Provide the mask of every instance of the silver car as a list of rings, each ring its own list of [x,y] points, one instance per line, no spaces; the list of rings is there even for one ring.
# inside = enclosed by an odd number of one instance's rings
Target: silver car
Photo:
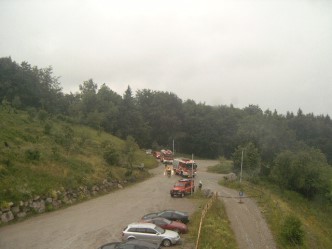
[[[132,223],[127,226],[123,231],[122,236],[122,240],[125,241],[133,239],[135,239],[147,241],[160,245],[160,244],[166,247],[176,244],[180,241],[180,237],[178,233],[170,230],[166,230],[159,227],[154,224],[150,223]]]

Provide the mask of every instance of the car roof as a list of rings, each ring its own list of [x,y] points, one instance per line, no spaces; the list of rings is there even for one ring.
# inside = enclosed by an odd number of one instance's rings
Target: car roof
[[[145,246],[151,248],[157,248],[157,245],[150,242],[149,242],[142,240],[127,240],[129,241],[121,242],[113,242],[105,244],[100,247],[99,248],[99,249],[102,248],[113,245],[126,244],[140,245]]]
[[[173,222],[171,220],[165,219],[167,218],[156,216],[158,217],[153,217],[146,219],[146,220],[148,224],[150,220],[151,221],[153,221],[160,220],[164,221],[168,222],[166,221]],[[151,223],[153,222],[150,222]]]
[[[186,182],[195,181],[193,179],[180,179],[179,182]]]
[[[155,228],[156,226],[155,224],[151,223],[132,223],[127,226],[129,227],[133,227],[148,228]]]

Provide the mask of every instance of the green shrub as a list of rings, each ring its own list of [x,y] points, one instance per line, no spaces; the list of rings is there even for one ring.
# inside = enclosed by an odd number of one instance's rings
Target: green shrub
[[[300,220],[296,217],[292,215],[290,215],[285,218],[282,229],[281,234],[282,239],[288,244],[291,245],[301,245],[303,244],[304,236],[304,231],[302,228],[302,224]]]
[[[208,168],[208,172],[210,172],[222,174],[227,174],[231,172],[232,172],[233,168],[233,162],[224,158],[225,157],[220,157],[219,160],[219,164],[213,166],[209,166]]]
[[[40,152],[36,149],[29,149],[25,151],[26,159],[32,161],[38,161],[40,158]]]
[[[107,163],[107,164],[112,165],[117,165],[119,162],[119,154],[117,150],[113,148],[109,147],[108,147],[106,151],[103,153],[103,157]]]
[[[38,119],[43,122],[46,121],[47,117],[48,117],[48,113],[46,111],[42,110],[41,109],[38,113]]]
[[[44,134],[46,135],[50,135],[51,134],[52,126],[50,123],[46,123],[44,126]]]

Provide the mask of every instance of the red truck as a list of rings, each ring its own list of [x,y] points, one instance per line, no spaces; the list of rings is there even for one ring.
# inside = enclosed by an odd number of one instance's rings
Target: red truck
[[[182,158],[178,158],[173,160],[173,169],[175,174],[185,177],[195,177],[197,169],[197,165],[195,161],[190,159]]]
[[[195,190],[194,180],[191,178],[189,179],[182,179],[177,182],[170,191],[171,198],[172,197],[178,196],[183,197],[187,194],[190,194],[194,192]]]
[[[172,164],[173,162],[173,152],[170,150],[161,150],[160,153],[161,153],[160,156],[160,161],[165,164]]]

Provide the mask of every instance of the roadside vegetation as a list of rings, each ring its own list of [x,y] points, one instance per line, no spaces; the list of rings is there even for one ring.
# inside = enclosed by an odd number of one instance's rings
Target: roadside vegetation
[[[198,248],[203,249],[238,249],[233,231],[230,227],[230,223],[227,217],[222,201],[216,199],[211,206],[204,219],[202,224],[201,235]],[[192,249],[194,244],[195,245],[197,241],[198,231],[199,226],[203,209],[207,203],[211,199],[204,196],[202,191],[196,191],[194,195],[190,198],[197,202],[199,208],[191,217],[190,222],[188,225],[189,233],[183,236],[186,241],[183,246],[183,248],[189,248],[185,246],[189,243],[192,244]]]
[[[221,181],[220,184],[243,191],[247,196],[255,199],[268,223],[276,241],[278,248],[283,249],[291,249],[296,248],[309,249],[313,248],[318,249],[332,248],[332,220],[327,217],[332,217],[332,206],[321,202],[321,200],[310,201],[294,191],[282,190],[278,187],[267,182],[261,181],[254,184],[247,181],[242,181],[242,185],[238,182]]]
[[[215,165],[211,166],[208,167],[207,171],[209,172],[221,174],[227,174],[232,172],[233,170],[233,161],[231,160],[227,160],[227,159],[223,157],[219,157],[218,162],[219,160],[219,163]]]
[[[217,165],[209,167],[208,171],[217,173],[226,174],[234,171],[239,173],[239,165],[242,160],[243,172],[243,179],[241,183],[239,181],[239,176],[235,182],[224,179],[219,184],[242,191],[250,198],[254,198],[260,207],[263,214],[267,221],[279,248],[286,249],[299,248],[306,249],[315,248],[319,249],[332,248],[332,220],[326,217],[332,217],[332,204],[330,200],[331,187],[328,182],[332,179],[332,173],[321,154],[314,150],[301,150],[301,152],[286,152],[277,157],[273,165],[269,177],[262,177],[258,174],[253,173],[257,164],[257,151],[252,148],[246,148],[246,153],[242,159],[242,148],[234,154],[235,161],[238,165],[234,167],[231,161],[220,158]],[[249,154],[250,159],[245,157]],[[251,149],[254,153],[250,154]],[[284,163],[283,167],[279,166]]]

